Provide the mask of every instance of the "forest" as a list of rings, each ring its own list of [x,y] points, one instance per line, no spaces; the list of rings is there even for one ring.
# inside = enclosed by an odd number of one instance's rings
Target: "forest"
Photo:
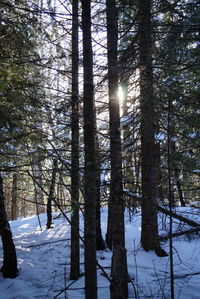
[[[2,287],[2,299],[55,298],[116,299],[145,298],[198,299],[200,292],[198,281],[200,270],[199,256],[200,206],[200,83],[200,0],[0,0],[0,233],[2,241],[0,245],[0,283]]]

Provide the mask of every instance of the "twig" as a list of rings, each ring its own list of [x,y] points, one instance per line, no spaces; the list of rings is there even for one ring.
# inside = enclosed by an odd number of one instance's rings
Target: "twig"
[[[54,299],[58,298],[57,297],[68,289],[69,289],[69,287],[75,283],[77,281],[83,276],[84,276],[84,273],[80,276],[75,280],[74,280],[67,286],[63,289],[59,291],[59,293],[55,296],[52,298]]]

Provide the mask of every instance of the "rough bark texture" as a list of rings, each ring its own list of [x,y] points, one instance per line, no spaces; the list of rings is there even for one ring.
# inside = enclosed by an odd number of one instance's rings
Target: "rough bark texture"
[[[156,197],[156,166],[155,151],[154,128],[154,122],[155,114],[154,105],[153,82],[152,59],[151,20],[151,0],[138,1],[139,39],[139,52],[140,74],[140,95],[141,117],[141,161],[142,183],[142,224],[141,241],[142,247],[146,250],[157,250],[159,247],[157,224],[157,213],[155,201]]]
[[[95,150],[95,120],[94,115],[95,111],[94,106],[94,97],[93,74],[93,59],[91,35],[91,1],[87,0],[82,0],[82,18],[83,40],[83,56],[84,78],[84,106],[83,110],[84,118],[84,148],[85,158],[84,181],[85,216],[84,233],[85,240],[84,244],[85,254],[85,299],[97,298],[97,285],[96,262],[96,173]]]
[[[12,239],[12,235],[9,224],[7,220],[7,216],[6,214],[4,202],[3,185],[3,181],[1,175],[0,176],[0,234],[2,239],[3,247],[3,265],[1,269],[1,271],[3,274],[4,278],[14,278],[18,275],[17,262],[16,252],[14,244]]]
[[[110,217],[108,220],[111,221],[110,226],[111,230],[110,232],[112,243],[113,256],[112,259],[112,277],[110,289],[111,293],[111,299],[118,299],[127,298],[128,294],[128,289],[127,284],[128,280],[126,256],[124,233],[124,204],[123,197],[122,174],[122,165],[121,142],[120,121],[119,102],[117,93],[118,89],[118,77],[117,54],[118,32],[118,21],[116,4],[115,0],[106,0],[107,26],[108,67],[109,106],[110,134],[110,150],[111,172],[110,202],[109,208],[112,206]]]
[[[57,172],[57,159],[54,159],[53,162],[52,175],[50,189],[48,198],[47,203],[47,222],[46,226],[49,230],[51,228],[52,220],[52,202],[54,201],[55,193],[56,176]]]
[[[72,125],[72,137],[71,160],[71,254],[70,275],[70,279],[74,280],[78,278],[80,274],[80,264],[79,241],[79,104],[78,106],[79,99],[78,76],[78,65],[79,61],[78,50],[78,6],[79,0],[73,0],[72,5],[73,10],[72,13],[72,115],[71,119]]]

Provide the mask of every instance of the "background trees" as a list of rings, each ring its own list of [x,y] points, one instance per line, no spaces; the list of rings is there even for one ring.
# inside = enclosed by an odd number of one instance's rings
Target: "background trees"
[[[90,285],[96,297],[95,273],[96,269],[95,245],[96,239],[95,219],[97,199],[98,230],[100,226],[99,205],[109,205],[109,214],[107,244],[113,251],[113,284],[115,279],[114,269],[123,259],[125,283],[122,288],[126,298],[126,271],[123,215],[125,204],[133,210],[136,205],[142,204],[142,246],[147,250],[159,248],[157,225],[156,204],[169,204],[168,167],[168,157],[171,165],[170,179],[172,187],[171,194],[174,206],[198,201],[199,181],[199,63],[199,10],[198,1],[189,1],[181,0],[175,3],[159,1],[155,2],[148,0],[135,2],[127,0],[123,1],[82,1],[82,7],[78,1],[6,1],[2,3],[0,25],[0,42],[1,46],[0,61],[0,119],[0,155],[1,169],[4,173],[4,187],[9,218],[16,219],[16,212],[21,216],[34,213],[37,209],[38,214],[46,209],[50,190],[54,200],[51,208],[67,211],[71,209],[71,221],[72,225],[71,278],[77,278],[79,274],[79,241],[78,218],[80,209],[85,213],[86,282],[89,295]],[[87,269],[92,257],[92,275]],[[170,136],[170,154],[168,149],[167,136]],[[170,133],[168,123],[169,107],[170,105]],[[56,174],[52,161],[57,161]],[[115,290],[113,298],[119,295]],[[118,248],[121,253],[119,259]]]

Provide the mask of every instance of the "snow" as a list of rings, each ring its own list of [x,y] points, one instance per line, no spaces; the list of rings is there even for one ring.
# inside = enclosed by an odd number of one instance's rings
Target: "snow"
[[[0,272],[1,299],[22,299],[37,298],[41,299],[48,298],[63,298],[76,299],[84,298],[84,276],[74,282],[69,280],[70,244],[70,226],[62,216],[58,217],[54,217],[54,227],[48,231],[46,228],[46,215],[40,215],[42,226],[42,232],[39,226],[38,221],[36,216],[18,220],[10,223],[12,228],[14,240],[16,246],[20,275],[15,279],[4,279]],[[169,257],[157,257],[152,251],[146,252],[141,248],[140,241],[141,226],[140,228],[141,217],[140,210],[138,209],[130,221],[130,216],[127,211],[125,216],[126,230],[126,243],[129,275],[132,279],[129,285],[129,298],[170,298],[170,288]],[[175,298],[184,299],[195,299],[200,298],[200,287],[199,283],[200,267],[200,243],[198,237],[189,239],[183,236],[175,238],[173,243],[174,249],[175,296]],[[100,269],[98,271],[98,299],[106,299],[110,297],[109,290],[109,282]],[[98,262],[110,276],[111,254],[109,250],[106,250],[97,252]],[[103,207],[102,216],[102,231],[105,236],[107,224],[107,209]],[[81,243],[81,272],[84,273],[83,261],[83,246]],[[169,248],[168,241],[161,246],[169,253]],[[162,220],[161,216],[159,220],[161,230],[166,233],[164,224],[161,229]],[[2,244],[0,244],[0,263],[2,263]],[[58,293],[68,285],[67,291]],[[176,230],[178,224],[174,223],[174,229]],[[83,218],[81,215],[81,225],[83,225]]]

